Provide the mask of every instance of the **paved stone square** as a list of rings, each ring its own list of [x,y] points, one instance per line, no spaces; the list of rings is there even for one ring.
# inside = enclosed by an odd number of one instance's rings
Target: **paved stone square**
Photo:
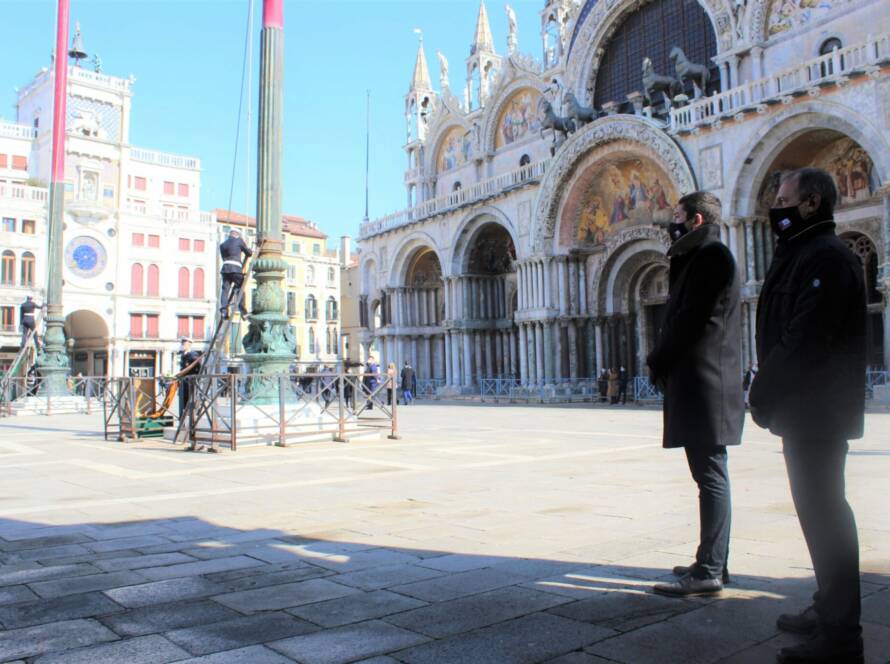
[[[166,662],[276,664],[503,662],[577,664],[601,662],[772,662],[777,648],[794,641],[774,628],[778,613],[804,607],[815,586],[807,554],[791,504],[778,440],[747,422],[744,445],[730,453],[735,515],[730,563],[735,583],[718,599],[673,600],[650,593],[652,581],[668,578],[671,566],[691,562],[697,536],[696,494],[682,451],[660,449],[660,412],[633,407],[509,407],[434,404],[399,409],[403,439],[253,448],[217,455],[186,453],[164,442],[119,443],[102,441],[100,415],[0,420],[0,662],[155,664]],[[868,415],[866,439],[854,443],[848,463],[848,493],[858,520],[861,541],[864,626],[868,663],[890,662],[890,414]]]

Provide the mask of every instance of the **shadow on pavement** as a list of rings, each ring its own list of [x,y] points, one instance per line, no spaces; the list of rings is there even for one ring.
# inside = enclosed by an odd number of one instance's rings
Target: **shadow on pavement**
[[[58,526],[2,518],[0,525],[0,661],[23,660],[40,663],[169,662],[274,664],[295,661],[306,664],[369,661],[447,664],[451,662],[592,664],[596,662],[772,662],[778,649],[797,640],[775,630],[776,615],[806,607],[814,584],[807,569],[797,577],[737,575],[720,598],[671,599],[650,592],[654,580],[670,578],[669,570],[596,561],[567,561],[470,554],[304,536],[275,529],[239,530],[192,517]],[[890,652],[890,564],[865,563],[862,576],[864,627],[868,662],[888,662]],[[763,556],[762,567],[767,571],[774,559]]]

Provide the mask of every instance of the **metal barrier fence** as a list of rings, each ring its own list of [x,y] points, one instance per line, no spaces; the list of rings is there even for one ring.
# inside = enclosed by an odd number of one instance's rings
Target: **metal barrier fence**
[[[41,394],[42,378],[38,375],[9,378],[0,394],[0,416],[10,416],[14,414],[24,414],[49,415],[72,412],[92,413],[102,408],[102,403],[106,397],[105,387],[109,379],[103,376],[86,376],[68,377],[67,384],[70,395],[59,395]]]
[[[331,371],[314,373],[306,371],[300,374],[208,374],[189,377],[182,382],[190,400],[182,425],[185,440],[193,445],[226,446],[235,451],[240,443],[272,444],[283,446],[296,442],[325,439],[346,442],[350,435],[361,435],[373,429],[386,430],[390,439],[398,439],[397,396],[394,379],[388,375],[364,374]]]
[[[514,377],[505,377],[503,378],[483,378],[479,380],[481,401],[485,401],[486,397],[510,396],[512,390],[520,385],[519,379]]]
[[[647,376],[635,376],[633,379],[633,400],[639,402],[647,402],[651,403],[658,402],[662,402],[664,397],[662,393],[652,384]]]
[[[890,371],[870,369],[866,371],[866,399],[874,399],[874,388],[877,387],[890,385]]]
[[[416,384],[416,393],[413,395],[415,399],[428,399],[435,398],[439,389],[445,385],[445,379],[417,379]]]
[[[163,436],[165,428],[177,426],[179,409],[176,400],[179,383],[175,380],[158,377],[145,378],[133,377],[108,378],[104,391],[103,410],[104,440],[111,438],[120,441],[127,439],[158,438]]]

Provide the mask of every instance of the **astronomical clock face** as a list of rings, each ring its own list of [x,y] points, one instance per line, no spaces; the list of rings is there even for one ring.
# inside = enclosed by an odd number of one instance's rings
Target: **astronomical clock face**
[[[80,236],[70,240],[65,249],[65,261],[67,266],[76,276],[89,278],[100,274],[105,268],[107,261],[107,252],[101,243],[90,237]]]

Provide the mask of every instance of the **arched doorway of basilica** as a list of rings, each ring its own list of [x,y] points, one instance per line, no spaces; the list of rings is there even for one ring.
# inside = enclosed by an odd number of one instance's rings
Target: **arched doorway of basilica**
[[[888,354],[888,311],[886,287],[881,285],[879,278],[879,265],[881,261],[881,227],[885,213],[882,197],[877,193],[880,186],[871,156],[856,140],[838,130],[818,127],[805,129],[791,136],[777,147],[760,175],[756,196],[748,208],[755,213],[741,220],[743,237],[747,248],[745,264],[740,267],[744,281],[754,287],[761,284],[770,263],[775,245],[775,238],[769,226],[768,211],[774,200],[782,172],[806,166],[822,168],[833,176],[838,192],[838,200],[835,212],[838,235],[844,239],[861,261],[868,295],[867,362],[872,367],[886,367]],[[747,354],[753,362],[753,330],[757,307],[752,296],[743,306],[743,318],[748,325]]]
[[[497,378],[512,379],[518,377],[518,331],[514,321],[516,306],[516,250],[512,235],[502,223],[483,214],[466,225],[455,243],[453,270],[454,276],[448,282],[448,335],[449,384],[467,389],[479,384],[480,380]]]
[[[108,374],[108,355],[109,333],[106,323],[98,314],[89,310],[77,310],[66,317],[64,328],[69,346],[72,375],[82,374],[84,376],[104,376]]]

